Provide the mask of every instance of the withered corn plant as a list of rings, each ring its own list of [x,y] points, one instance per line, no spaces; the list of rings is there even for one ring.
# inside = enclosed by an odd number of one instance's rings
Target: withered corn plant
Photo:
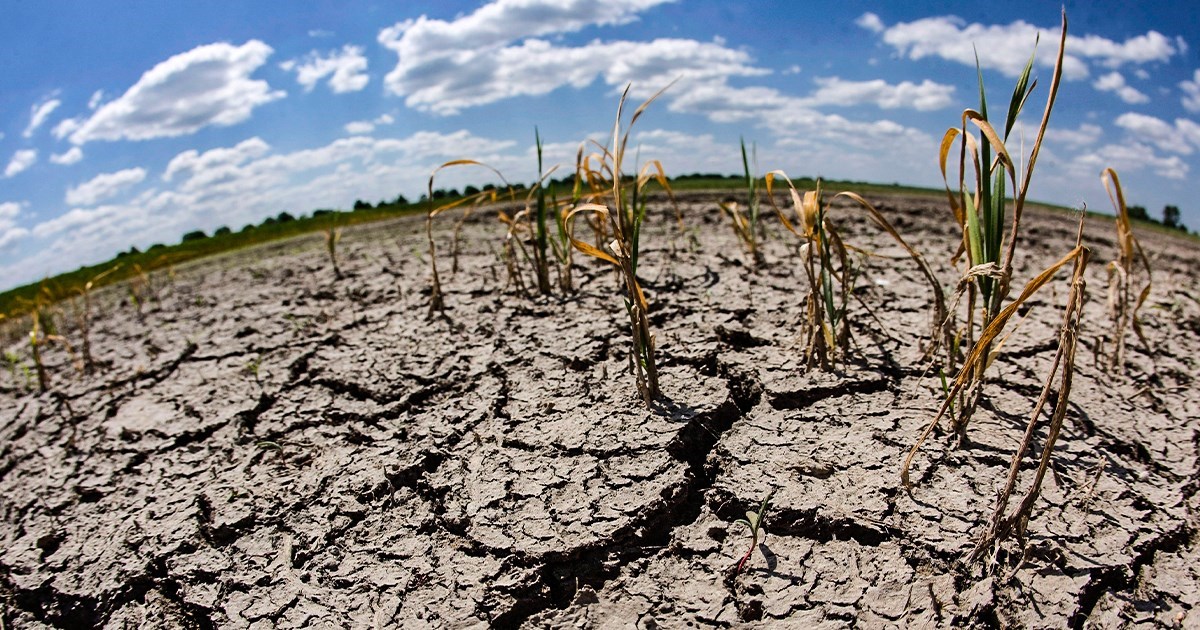
[[[118,264],[92,278],[77,290],[83,300],[83,311],[77,315],[81,338],[81,353],[85,373],[92,375],[95,371],[95,364],[91,350],[90,331],[93,308],[92,297],[92,291],[96,284],[105,277],[115,272],[122,266]]]
[[[761,231],[759,223],[760,205],[758,190],[758,178],[751,169],[744,139],[741,139],[741,154],[744,171],[744,180],[747,193],[747,200],[745,213],[736,201],[723,202],[719,204],[720,208],[730,219],[735,235],[742,244],[750,259],[751,264],[756,268],[764,264],[763,256],[759,246]]]
[[[1067,18],[1064,10],[1058,55],[1042,121],[1019,186],[1015,167],[1004,142],[987,121],[986,112],[964,111],[962,128],[949,131],[943,141],[940,155],[944,173],[946,154],[956,138],[961,139],[959,194],[947,194],[964,229],[963,246],[970,264],[960,284],[958,298],[967,293],[972,312],[979,298],[981,327],[977,340],[968,338],[964,360],[938,411],[914,443],[901,465],[901,481],[906,488],[911,488],[910,471],[915,455],[937,425],[959,401],[958,415],[954,427],[960,441],[965,438],[965,429],[984,382],[984,374],[1011,331],[1005,329],[1012,318],[1039,290],[1051,283],[1058,272],[1070,262],[1074,270],[1056,353],[1041,393],[1031,413],[1023,439],[1012,459],[1008,478],[997,499],[994,514],[969,555],[970,562],[977,561],[1006,538],[1023,535],[1069,405],[1076,347],[1084,294],[1084,275],[1091,252],[1082,245],[1083,218],[1080,222],[1075,248],[1026,283],[1020,295],[1004,306],[1012,275],[1012,261],[1026,192],[1054,102],[1060,78],[1067,31]],[[1017,508],[1009,513],[1008,504],[1017,483],[1023,458],[1032,445],[1041,416],[1050,400],[1054,399],[1047,435],[1032,483]],[[1005,129],[1007,135],[1032,86],[1027,86],[1032,57],[1015,89]],[[1005,183],[1016,191],[1011,229],[1007,241],[1002,240]],[[976,189],[971,195],[965,184],[965,157],[970,153]],[[978,142],[967,131],[968,121],[982,133]],[[968,315],[967,330],[971,331],[973,313]],[[995,159],[984,149],[995,149]]]
[[[966,358],[958,368],[953,394],[913,446],[902,467],[902,476],[907,486],[909,466],[916,452],[943,416],[949,415],[952,428],[961,442],[966,439],[966,430],[984,384],[986,372],[999,349],[992,344],[1002,339],[1004,303],[1009,296],[1014,257],[1026,198],[1061,80],[1068,19],[1064,11],[1058,52],[1048,96],[1032,149],[1020,173],[1005,143],[1014,128],[1020,112],[1037,83],[1029,80],[1034,57],[1030,57],[1013,91],[1001,133],[990,123],[982,75],[979,71],[980,110],[968,109],[963,112],[960,127],[949,128],[942,139],[938,161],[946,184],[947,199],[963,234],[956,259],[965,254],[967,263],[957,291],[951,318],[964,295],[967,301],[966,321],[951,344],[966,352]],[[949,155],[956,142],[959,148],[957,188],[952,191],[947,174]],[[1009,204],[1008,189],[1013,191],[1011,222],[1006,226],[1006,216]],[[976,327],[992,334],[975,337]],[[1019,305],[1029,298],[1025,295],[1012,304]],[[945,413],[952,405],[956,411],[952,414]],[[978,130],[978,138],[970,132]]]
[[[848,351],[850,339],[847,311],[848,299],[854,288],[854,274],[850,268],[849,246],[842,241],[824,203],[819,180],[815,190],[801,194],[784,172],[776,170],[767,174],[765,180],[767,197],[784,227],[803,240],[800,248],[801,262],[809,282],[805,319],[802,326],[809,366],[818,365],[825,369]],[[848,199],[867,212],[872,222],[896,241],[914,261],[931,288],[931,310],[929,338],[925,344],[927,359],[946,335],[944,327],[947,312],[943,289],[923,256],[913,248],[872,204],[857,193],[844,191],[833,196]],[[774,199],[773,188],[776,179],[782,179],[787,185],[793,204],[795,218],[790,220]]]
[[[526,284],[520,273],[520,261],[524,260],[531,268],[534,281],[540,294],[549,295],[552,291],[550,269],[552,261],[556,263],[558,286],[564,295],[573,291],[571,272],[573,249],[568,238],[564,218],[571,208],[578,203],[579,184],[575,186],[576,197],[561,205],[551,183],[551,176],[559,169],[558,164],[546,170],[543,163],[543,147],[540,135],[535,129],[536,150],[538,166],[538,179],[527,193],[524,208],[510,217],[502,211],[499,217],[508,227],[502,251],[509,276],[509,283],[519,294],[528,295]],[[552,218],[555,230],[553,235],[548,226]]]
[[[610,148],[604,148],[602,155],[581,158],[579,180],[586,183],[587,191],[579,195],[580,201],[563,217],[568,237],[573,246],[584,253],[614,265],[619,271],[625,291],[624,302],[629,319],[633,343],[632,366],[638,391],[648,407],[659,395],[658,373],[655,358],[655,338],[650,329],[647,301],[637,276],[640,236],[647,209],[645,187],[650,181],[657,181],[666,191],[670,189],[660,162],[652,161],[628,180],[623,175],[623,164],[629,141],[630,130],[646,109],[666,88],[653,95],[635,110],[623,135],[621,129],[623,108],[629,92],[628,85],[619,100]],[[606,246],[598,242],[594,245],[574,237],[573,220],[581,212],[602,220],[608,228],[594,228],[599,238],[606,232],[613,238]]]
[[[39,307],[36,305],[31,314],[32,324],[30,334],[30,345],[32,358],[35,365],[39,392],[44,394],[48,388],[48,377],[46,369],[42,359],[41,349],[47,342],[46,335],[42,332],[41,321],[41,312]]]
[[[1137,314],[1150,294],[1152,283],[1149,261],[1134,235],[1119,178],[1115,170],[1106,167],[1100,178],[1116,210],[1117,257],[1107,265],[1108,277],[1108,292],[1107,303],[1111,325],[1105,337],[1098,341],[1096,355],[1106,356],[1105,367],[1109,370],[1123,371],[1125,362],[1126,331],[1131,325],[1142,346],[1149,348]],[[1145,283],[1133,297],[1139,269],[1144,271]]]
[[[766,173],[765,184],[768,198],[785,228],[801,239],[800,264],[807,280],[808,290],[805,299],[805,313],[801,326],[801,336],[808,370],[816,366],[823,370],[831,369],[849,353],[850,331],[846,316],[849,296],[852,291],[850,261],[846,247],[834,225],[826,219],[826,209],[819,179],[814,190],[805,192],[802,196],[784,172],[776,170]],[[788,185],[796,221],[789,220],[773,199],[773,183],[776,177],[782,178]]]
[[[1012,535],[1023,542],[1030,515],[1049,465],[1051,455],[1067,413],[1085,293],[1085,272],[1091,252],[1082,245],[1084,219],[1081,215],[1075,248],[1053,270],[1070,260],[1074,263],[1071,286],[1063,312],[1063,319],[1058,338],[1057,350],[1039,397],[1030,415],[1022,441],[1013,456],[1005,485],[1000,491],[992,518],[969,556],[969,562],[974,563],[990,551],[994,554],[999,551],[1000,544]],[[1042,450],[1034,477],[1021,501],[1013,511],[1008,511],[1009,501],[1016,486],[1025,454],[1032,449],[1040,418],[1052,396],[1054,401]],[[1056,379],[1060,382],[1055,392],[1054,385]],[[1010,314],[1015,308],[1006,309]]]
[[[29,338],[31,357],[35,365],[39,391],[43,393],[47,391],[49,386],[49,376],[42,351],[52,343],[61,346],[78,372],[84,372],[84,366],[67,338],[58,333],[53,316],[49,309],[56,301],[54,292],[44,284],[36,296],[30,312],[31,322]]]
[[[428,315],[431,318],[442,313],[445,308],[437,262],[437,250],[432,230],[433,220],[437,215],[485,197],[493,202],[497,199],[497,189],[488,190],[440,205],[435,204],[433,189],[435,179],[438,173],[445,169],[460,166],[476,166],[484,168],[497,175],[509,190],[511,196],[511,188],[501,173],[494,168],[476,160],[468,159],[459,159],[446,162],[435,169],[428,179],[427,196],[429,207],[426,217],[426,234],[429,248],[431,271],[431,291]]]
[[[337,247],[342,235],[342,227],[330,225],[323,230],[326,248],[336,280],[340,280],[344,277],[339,266],[338,260]]]

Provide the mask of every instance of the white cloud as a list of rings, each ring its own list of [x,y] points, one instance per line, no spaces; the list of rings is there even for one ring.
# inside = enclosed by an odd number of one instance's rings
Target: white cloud
[[[1184,92],[1184,96],[1181,101],[1182,105],[1189,111],[1194,112],[1200,112],[1200,69],[1196,69],[1192,80],[1180,82],[1178,87]]]
[[[1102,137],[1102,128],[1096,125],[1083,122],[1077,129],[1063,129],[1052,125],[1046,129],[1046,139],[1051,144],[1062,144],[1072,148],[1081,148],[1095,144]]]
[[[26,138],[31,138],[33,134],[61,104],[61,101],[57,99],[48,99],[31,107],[31,120],[22,135]]]
[[[320,29],[310,29],[307,33],[309,37],[314,38],[326,38],[331,37],[335,34],[331,31]]]
[[[342,93],[360,91],[368,84],[369,78],[366,73],[368,62],[360,46],[344,45],[341,51],[333,50],[324,55],[316,51],[311,52],[300,60],[290,60],[279,64],[282,69],[289,72],[296,71],[298,81],[306,91],[312,91],[319,82],[329,76],[328,86],[335,93]]]
[[[955,87],[936,83],[927,79],[918,85],[908,81],[904,81],[898,84],[889,84],[882,80],[860,81],[846,81],[836,77],[815,79],[820,88],[807,100],[812,106],[829,105],[848,106],[870,104],[884,109],[911,108],[921,111],[926,111],[943,108],[951,104]]]
[[[1116,93],[1124,102],[1131,104],[1139,104],[1149,102],[1149,97],[1131,86],[1127,85],[1124,76],[1118,72],[1114,71],[1100,77],[1093,83],[1093,87],[1100,91],[1107,91]]]
[[[583,88],[600,76],[609,85],[635,84],[634,98],[644,97],[678,77],[693,81],[768,74],[768,70],[751,67],[748,53],[727,48],[719,39],[711,43],[680,39],[657,39],[649,42],[597,41],[574,47],[559,46],[536,36],[571,33],[591,25],[621,24],[636,19],[638,13],[665,0],[625,0],[601,3],[578,0],[555,2],[548,0],[498,0],[451,22],[423,17],[402,22],[381,31],[377,40],[398,55],[398,64],[384,79],[389,92],[406,97],[407,106],[447,116],[465,109],[512,97],[542,95],[564,86]]]
[[[90,98],[88,104],[88,109],[93,111],[99,107],[102,102],[104,98],[104,94],[103,90],[96,90]]]
[[[1184,119],[1176,119],[1175,125],[1151,116],[1129,112],[1118,117],[1114,123],[1127,130],[1131,136],[1140,142],[1152,144],[1162,150],[1189,156],[1193,151],[1193,145],[1200,148],[1200,135],[1197,131],[1197,123]]]
[[[344,128],[348,133],[354,135],[367,134],[373,132],[377,126],[394,124],[394,118],[388,114],[383,114],[375,119],[368,121],[353,121],[345,125]]]
[[[1012,77],[1018,76],[1028,59],[1036,38],[1041,35],[1036,64],[1043,67],[1053,67],[1058,45],[1059,26],[1039,27],[1020,20],[1004,25],[969,24],[955,16],[938,16],[887,26],[878,23],[883,41],[894,48],[902,55],[914,60],[935,57],[971,66],[976,64],[975,50],[980,51],[979,62],[982,67],[993,69]],[[1063,64],[1064,77],[1068,79],[1082,79],[1089,76],[1088,61],[1094,62],[1106,67],[1115,68],[1125,65],[1167,61],[1185,50],[1179,40],[1172,40],[1157,32],[1151,31],[1119,42],[1095,35],[1076,36],[1068,35]]]
[[[97,140],[142,140],[189,135],[208,125],[230,126],[248,119],[255,108],[284,97],[286,92],[274,90],[264,81],[251,79],[250,75],[263,64],[273,51],[268,45],[256,40],[252,40],[241,46],[219,43],[201,46],[169,58],[148,71],[120,97],[101,106],[86,120],[66,120],[55,128],[55,134],[78,145]]]
[[[60,165],[70,165],[79,162],[83,157],[83,152],[80,147],[74,146],[64,153],[62,154],[52,154],[49,159],[52,163]]]
[[[682,39],[658,39],[648,42],[619,41],[606,43],[597,41],[578,47],[561,47],[541,39],[528,39],[516,45],[484,49],[465,39],[457,43],[459,48],[418,49],[409,38],[420,40],[428,39],[405,30],[390,40],[386,29],[379,41],[400,54],[400,63],[386,78],[387,89],[405,97],[409,107],[442,115],[456,114],[463,109],[514,97],[544,95],[564,85],[582,89],[599,77],[612,87],[634,83],[633,98],[644,98],[679,77],[691,82],[723,80],[731,76],[761,76],[771,71],[752,67],[748,53],[715,44]]]
[[[1166,62],[1174,55],[1186,52],[1186,44],[1180,39],[1173,40],[1155,31],[1130,38],[1121,43],[1094,35],[1068,38],[1067,50],[1072,54],[1096,59],[1106,66],[1115,68],[1125,64],[1142,64],[1152,62]]]
[[[144,180],[146,176],[146,170],[139,168],[131,168],[112,173],[101,174],[86,182],[67,190],[65,200],[68,205],[75,206],[93,206],[99,202],[113,197],[132,186]]]
[[[872,32],[878,33],[882,32],[885,28],[884,24],[878,15],[867,11],[854,21],[856,25]]]
[[[514,153],[515,142],[483,138],[464,131],[449,133],[422,132],[401,139],[343,138],[324,146],[277,155],[263,142],[255,137],[231,147],[223,147],[200,153],[190,151],[178,154],[167,169],[173,175],[162,187],[147,189],[126,202],[75,209],[33,227],[34,234],[48,240],[37,252],[37,261],[56,260],[59,267],[51,270],[39,263],[39,273],[54,273],[112,256],[116,249],[177,240],[182,233],[196,229],[212,230],[223,224],[235,228],[287,210],[295,214],[318,208],[348,207],[355,198],[375,199],[393,198],[402,191],[409,196],[423,189],[430,172],[441,162],[466,155],[479,158],[507,172],[529,167],[527,156]],[[478,178],[480,173],[449,173],[444,185],[460,187]]]
[[[10,178],[24,171],[37,162],[37,151],[33,149],[25,149],[16,151],[7,166],[4,172],[4,177]]]
[[[209,150],[202,154],[195,150],[187,150],[175,156],[168,164],[162,177],[163,181],[171,181],[177,174],[189,171],[193,173],[223,169],[234,168],[248,161],[262,156],[269,152],[270,146],[259,137],[253,137],[229,148],[220,148]]]
[[[1186,178],[1189,171],[1189,165],[1177,155],[1164,157],[1156,154],[1152,148],[1144,144],[1135,142],[1129,143],[1105,145],[1093,152],[1078,156],[1067,167],[1078,178],[1097,177],[1104,168],[1113,168],[1122,174],[1137,172],[1149,169],[1155,174],[1166,179],[1182,180]]]
[[[0,202],[0,251],[2,251],[10,245],[28,234],[28,229],[15,226],[15,220],[21,209],[21,204],[14,202]]]

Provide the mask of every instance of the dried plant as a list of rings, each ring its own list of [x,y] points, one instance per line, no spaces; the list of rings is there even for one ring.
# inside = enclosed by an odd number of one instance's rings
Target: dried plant
[[[511,194],[511,188],[498,170],[476,160],[466,159],[448,161],[435,169],[428,179],[427,196],[429,207],[426,217],[426,234],[429,248],[431,271],[431,284],[430,307],[427,315],[431,317],[443,313],[445,306],[437,263],[437,252],[432,230],[433,219],[440,214],[484,198],[494,202],[497,198],[497,189],[488,190],[440,205],[435,205],[433,189],[435,179],[438,173],[445,169],[460,166],[477,166],[485,168],[500,177]]]
[[[1107,167],[1102,174],[1101,179],[1116,211],[1117,257],[1107,265],[1108,277],[1108,306],[1111,325],[1106,339],[1101,339],[1097,344],[1097,356],[1107,355],[1106,369],[1120,371],[1124,369],[1125,359],[1125,332],[1131,325],[1137,337],[1144,347],[1149,347],[1141,327],[1138,312],[1148,297],[1152,286],[1149,262],[1134,234],[1119,179],[1115,170]],[[1145,283],[1134,298],[1134,288],[1139,267],[1145,272]]]
[[[801,239],[800,262],[808,283],[801,333],[808,368],[819,367],[824,370],[832,369],[849,352],[850,332],[846,314],[849,295],[852,291],[850,258],[836,227],[826,219],[826,209],[819,179],[814,190],[805,192],[802,197],[784,172],[776,170],[767,173],[765,180],[767,195],[784,227]],[[789,220],[773,199],[773,182],[778,176],[788,184],[796,220]]]
[[[334,273],[336,280],[341,280],[343,276],[338,263],[337,247],[342,235],[342,228],[337,226],[329,226],[323,230],[326,248]]]
[[[1071,287],[1064,309],[1063,319],[1058,338],[1057,350],[1040,395],[1031,413],[1021,444],[1014,453],[1005,485],[999,494],[993,516],[969,557],[969,562],[975,562],[991,550],[996,551],[1004,540],[1014,535],[1020,540],[1024,540],[1027,524],[1048,468],[1051,454],[1062,427],[1068,407],[1085,290],[1085,272],[1091,252],[1082,245],[1083,221],[1081,216],[1075,249],[1069,257],[1074,263]],[[1015,511],[1007,512],[1009,501],[1017,483],[1022,461],[1028,451],[1032,450],[1039,419],[1052,396],[1054,401],[1046,437],[1033,481]],[[1054,393],[1053,388],[1056,377],[1059,381],[1058,391]]]
[[[87,374],[95,373],[95,363],[92,355],[90,335],[93,306],[91,293],[96,284],[105,277],[117,271],[122,266],[119,264],[93,277],[78,290],[83,300],[83,310],[77,319],[81,336],[81,351],[84,370]]]
[[[1061,81],[1068,20],[1064,11],[1058,52],[1048,97],[1033,147],[1020,174],[1005,144],[1026,101],[1037,83],[1029,80],[1034,57],[1030,57],[1013,91],[1001,136],[989,121],[982,73],[978,71],[980,110],[967,109],[962,113],[961,126],[948,129],[941,143],[939,163],[946,186],[947,199],[963,234],[955,260],[966,254],[967,267],[960,282],[954,303],[956,308],[965,294],[967,299],[967,321],[953,344],[967,353],[968,358],[961,366],[958,381],[965,379],[969,386],[957,389],[960,396],[950,421],[960,441],[965,439],[967,426],[978,401],[987,369],[995,355],[991,346],[1001,332],[993,326],[1005,308],[1004,303],[1009,294],[1015,252],[1027,193]],[[950,151],[957,141],[959,148],[957,190],[952,190],[946,173]],[[1015,195],[1012,201],[1012,219],[1006,233],[1005,219],[1009,200],[1006,193],[1010,186]],[[979,330],[995,330],[996,334],[974,338],[977,317]],[[975,191],[969,190],[967,178],[970,172]],[[978,139],[968,131],[971,126],[979,131]],[[949,362],[957,358],[948,352]],[[911,455],[905,465],[905,479]],[[923,436],[913,448],[915,452]]]
[[[659,395],[655,340],[649,326],[647,301],[637,276],[640,235],[646,213],[647,198],[644,190],[649,181],[657,181],[670,194],[670,188],[660,162],[651,161],[626,184],[622,167],[628,146],[630,130],[646,109],[666,88],[653,95],[635,110],[625,131],[621,134],[622,112],[629,90],[627,86],[619,102],[610,148],[604,147],[602,154],[579,159],[578,179],[587,185],[587,191],[579,196],[582,202],[574,206],[563,218],[568,237],[573,246],[586,254],[613,264],[619,271],[625,291],[625,305],[630,321],[634,352],[631,357],[638,391],[648,407]],[[588,213],[605,223],[613,239],[607,244],[608,254],[599,241],[594,245],[574,237],[573,220],[579,213]],[[603,228],[596,227],[597,237],[603,236]]]
[[[743,212],[741,206],[735,201],[720,202],[719,207],[730,219],[735,235],[742,244],[751,260],[751,264],[757,268],[764,264],[762,253],[759,247],[759,241],[761,229],[759,224],[760,204],[758,189],[758,180],[751,169],[744,139],[741,139],[741,155],[743,164],[745,185],[747,192],[746,212]]]

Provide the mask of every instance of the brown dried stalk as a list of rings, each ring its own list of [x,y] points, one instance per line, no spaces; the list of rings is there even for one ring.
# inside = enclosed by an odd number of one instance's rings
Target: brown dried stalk
[[[1031,414],[1022,441],[1013,456],[1005,486],[1000,492],[992,519],[969,556],[968,562],[973,563],[991,550],[994,554],[1005,539],[1013,535],[1023,541],[1033,506],[1040,492],[1040,488],[1048,468],[1051,454],[1062,427],[1068,408],[1086,283],[1084,275],[1090,256],[1090,250],[1082,246],[1083,220],[1081,216],[1074,256],[1074,268],[1071,287],[1064,310],[1056,354],[1040,395]],[[1032,446],[1040,416],[1053,394],[1055,398],[1046,438],[1033,481],[1017,508],[1010,513],[1006,513],[1011,495],[1015,488],[1025,454]],[[1056,376],[1059,380],[1058,392],[1054,395],[1053,386]]]
[[[1107,168],[1102,172],[1101,179],[1116,210],[1117,257],[1107,265],[1108,275],[1108,301],[1109,315],[1112,325],[1106,339],[1100,339],[1095,350],[1100,357],[1107,352],[1106,369],[1123,371],[1125,363],[1125,331],[1131,324],[1141,344],[1148,349],[1149,345],[1143,333],[1138,313],[1149,295],[1152,284],[1149,261],[1134,235],[1125,200],[1117,173],[1111,168]],[[1132,289],[1138,269],[1138,262],[1145,273],[1145,284],[1134,299]]]

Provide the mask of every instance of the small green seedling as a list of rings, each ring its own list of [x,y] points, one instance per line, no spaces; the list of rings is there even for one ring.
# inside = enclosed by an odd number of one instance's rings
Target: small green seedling
[[[746,518],[735,521],[735,524],[741,524],[750,529],[752,541],[749,547],[736,566],[734,572],[735,576],[741,573],[741,572],[752,556],[754,549],[759,545],[759,538],[765,514],[768,508],[771,499],[774,493],[773,488],[763,500],[757,512],[747,511]]]

